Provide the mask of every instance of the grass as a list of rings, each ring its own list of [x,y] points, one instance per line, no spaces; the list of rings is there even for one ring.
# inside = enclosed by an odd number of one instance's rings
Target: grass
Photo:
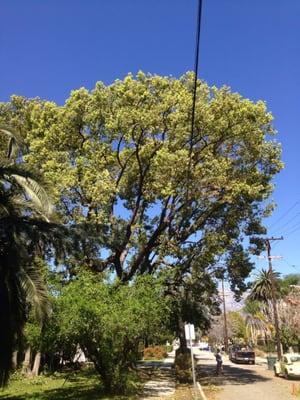
[[[49,376],[41,376],[31,379],[22,377],[16,374],[13,376],[7,388],[1,391],[0,392],[0,399],[17,400],[69,400],[73,399],[80,400],[103,400],[107,399],[120,400],[131,400],[135,397],[119,396],[108,396],[103,393],[99,379],[95,373],[88,371],[80,371],[66,374],[57,374]]]

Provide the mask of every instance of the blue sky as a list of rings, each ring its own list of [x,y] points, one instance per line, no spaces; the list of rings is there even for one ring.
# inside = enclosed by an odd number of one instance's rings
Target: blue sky
[[[92,89],[98,79],[108,84],[130,72],[135,73],[139,70],[156,74],[179,76],[193,68],[196,0],[1,0],[0,52],[0,101],[7,101],[12,94],[50,99],[62,104],[71,90],[83,86]],[[283,256],[283,260],[274,262],[275,267],[283,273],[300,272],[300,189],[299,185],[300,165],[299,151],[300,142],[298,117],[300,110],[300,0],[203,0],[203,10],[200,57],[200,77],[212,85],[229,85],[232,89],[253,100],[262,99],[266,101],[275,118],[274,124],[279,133],[277,138],[282,144],[285,169],[276,179],[276,189],[273,197],[279,206],[268,224],[271,228],[270,234],[282,235],[286,238],[274,245],[274,254]],[[261,268],[267,264],[264,260],[257,260],[257,266]]]

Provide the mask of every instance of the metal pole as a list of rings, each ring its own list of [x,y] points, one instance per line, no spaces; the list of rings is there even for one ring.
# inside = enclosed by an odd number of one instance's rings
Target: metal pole
[[[193,383],[195,390],[197,389],[196,384],[195,370],[194,363],[193,353],[192,342],[191,329],[191,325],[190,323],[188,324],[189,330],[190,347],[191,354],[192,370]]]
[[[224,280],[222,277],[222,289],[223,301],[223,305],[224,323],[224,343],[225,351],[228,355],[228,334],[227,321],[226,310],[225,297],[224,284]]]
[[[271,297],[273,309],[274,317],[275,334],[276,340],[277,355],[279,360],[281,359],[282,355],[281,343],[280,336],[280,331],[278,314],[277,307],[276,291],[274,277],[272,265],[271,249],[270,240],[268,239],[266,240],[267,252],[268,260],[270,277],[271,285]],[[273,240],[275,239],[270,239]]]

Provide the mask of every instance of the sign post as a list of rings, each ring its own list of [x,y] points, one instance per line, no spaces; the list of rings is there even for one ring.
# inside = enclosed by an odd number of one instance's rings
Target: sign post
[[[189,339],[191,356],[192,370],[193,383],[195,390],[196,388],[196,384],[195,369],[194,362],[193,351],[192,340],[195,340],[195,332],[194,325],[189,323],[185,325],[185,335],[187,342]]]

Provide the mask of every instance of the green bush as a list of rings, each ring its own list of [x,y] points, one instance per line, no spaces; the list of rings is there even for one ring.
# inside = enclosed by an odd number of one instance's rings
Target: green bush
[[[152,277],[140,277],[131,285],[122,285],[105,281],[101,276],[86,272],[77,276],[77,278],[64,287],[56,301],[54,314],[52,320],[56,317],[57,325],[55,339],[62,347],[66,342],[71,349],[79,345],[89,360],[93,362],[100,377],[106,393],[130,393],[138,387],[138,378],[134,371],[137,362],[139,358],[140,343],[144,337],[151,337],[151,331],[160,332],[164,329],[165,320],[167,311],[167,303],[163,301],[161,296],[162,288],[159,282],[155,282]],[[166,354],[164,347],[162,353],[155,349],[154,358],[163,358]]]

